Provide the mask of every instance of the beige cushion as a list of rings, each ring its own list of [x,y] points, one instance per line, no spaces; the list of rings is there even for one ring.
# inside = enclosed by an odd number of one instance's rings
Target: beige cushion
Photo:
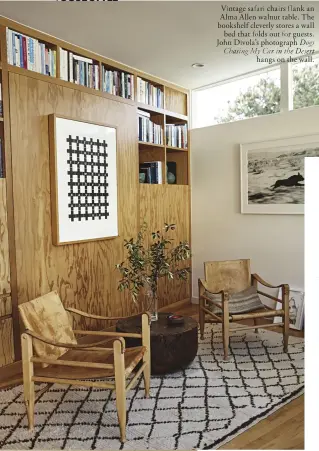
[[[68,314],[65,310],[57,292],[53,291],[29,302],[19,305],[20,314],[25,328],[56,342],[60,342],[68,344],[77,344],[71,325],[69,321]],[[42,342],[38,340],[34,339],[34,350],[39,357],[58,358],[69,349],[56,347]]]
[[[232,314],[248,313],[259,309],[263,309],[264,307],[258,295],[257,290],[254,286],[250,286],[250,287],[240,292],[233,294],[229,296],[229,313]],[[209,298],[221,304],[221,295],[213,294],[206,290],[204,294]],[[207,309],[211,310],[214,313],[221,313],[221,308],[207,302]]]

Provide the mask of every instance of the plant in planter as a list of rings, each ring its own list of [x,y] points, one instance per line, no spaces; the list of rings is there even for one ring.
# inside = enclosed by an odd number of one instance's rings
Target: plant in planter
[[[122,276],[118,286],[119,290],[129,289],[131,293],[133,301],[137,304],[139,295],[143,288],[145,291],[147,303],[147,308],[151,313],[152,321],[158,320],[158,282],[161,277],[166,277],[171,280],[176,277],[180,279],[187,280],[190,271],[190,267],[181,267],[181,262],[188,260],[191,256],[190,246],[186,240],[181,242],[173,248],[172,244],[174,240],[168,237],[168,233],[175,230],[175,224],[165,224],[162,232],[158,230],[150,234],[150,238],[149,245],[145,244],[145,237],[147,229],[147,224],[143,223],[136,239],[124,240],[124,246],[128,255],[126,261],[116,265]]]

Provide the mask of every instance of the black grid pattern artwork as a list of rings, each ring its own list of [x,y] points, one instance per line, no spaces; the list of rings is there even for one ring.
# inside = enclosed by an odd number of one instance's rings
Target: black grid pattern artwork
[[[175,373],[151,377],[150,398],[145,398],[142,377],[134,389],[127,391],[127,440],[123,445],[119,440],[119,430],[115,399],[110,390],[83,387],[55,385],[39,397],[35,405],[35,429],[33,433],[28,431],[22,386],[0,391],[0,449],[29,449],[124,450],[166,450],[215,449],[250,427],[302,393],[304,384],[304,342],[302,338],[290,337],[288,353],[283,353],[282,334],[259,329],[259,333],[242,332],[230,338],[230,361],[224,361],[221,330],[219,325],[206,325],[204,339],[199,342],[198,354],[193,362],[185,369]]]
[[[108,176],[108,165],[107,161],[108,155],[107,149],[108,145],[105,140],[96,139],[69,135],[66,141],[68,145],[67,149],[68,157],[67,161],[69,181],[68,182],[69,191],[68,195],[69,201],[68,205],[69,211],[68,216],[72,222],[76,221],[86,221],[90,219],[95,220],[107,219],[109,215],[108,208],[108,184],[107,180]]]

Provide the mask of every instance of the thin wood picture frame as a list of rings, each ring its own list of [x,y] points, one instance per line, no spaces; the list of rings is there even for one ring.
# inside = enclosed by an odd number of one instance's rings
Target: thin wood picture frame
[[[66,116],[51,114],[49,118],[50,177],[51,195],[52,241],[55,246],[109,239],[118,237],[118,196],[117,173],[117,126],[89,121],[84,121]]]
[[[240,145],[241,189],[241,213],[250,214],[304,214],[304,157],[319,157],[319,134],[303,136],[298,136],[275,140],[248,143]]]

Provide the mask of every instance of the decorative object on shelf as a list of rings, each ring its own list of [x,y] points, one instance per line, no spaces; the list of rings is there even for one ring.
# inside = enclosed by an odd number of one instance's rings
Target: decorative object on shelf
[[[175,175],[171,172],[168,172],[167,175],[167,180],[168,184],[174,184],[176,181]]]
[[[167,162],[167,183],[170,184],[176,184],[176,162]]]
[[[289,294],[289,327],[293,329],[300,330],[304,329],[304,291],[295,289],[290,289]],[[280,317],[274,317],[274,323],[282,322]],[[279,302],[276,303],[276,309],[281,309],[283,305]],[[279,288],[278,295],[279,300],[283,297],[281,295],[281,290]]]
[[[172,314],[171,314],[167,316],[167,321],[169,325],[180,325],[184,324],[184,317],[180,315]]]
[[[91,123],[51,115],[49,116],[50,132],[51,187],[53,244],[58,245],[84,241],[103,239],[118,236],[117,197],[116,128],[99,124]]]
[[[244,144],[240,145],[241,153],[241,213],[276,214],[304,214],[304,157],[319,157],[319,134],[303,136],[277,140]]]
[[[156,321],[158,317],[158,282],[161,277],[166,277],[169,279],[176,277],[183,280],[187,280],[191,268],[179,265],[191,257],[191,253],[189,243],[185,241],[180,242],[177,246],[173,247],[173,238],[170,238],[168,234],[176,229],[175,224],[165,224],[162,233],[158,230],[151,233],[150,244],[145,244],[145,236],[147,229],[147,224],[144,222],[135,240],[132,238],[123,242],[128,255],[126,261],[116,265],[116,267],[120,272],[122,277],[118,285],[119,290],[129,289],[131,293],[134,303],[138,304],[140,291],[144,289],[145,299],[148,302],[147,309],[152,314],[152,321]]]
[[[144,172],[140,172],[139,175],[139,182],[141,183],[145,183],[146,177],[146,173]]]

